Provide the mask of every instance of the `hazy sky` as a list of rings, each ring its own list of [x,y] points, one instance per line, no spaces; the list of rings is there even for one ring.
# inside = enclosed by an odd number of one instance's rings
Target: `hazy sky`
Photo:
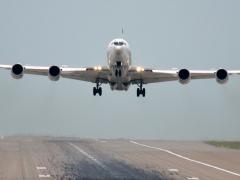
[[[85,66],[106,65],[106,48],[109,41],[120,36],[122,27],[125,32],[124,37],[130,44],[132,50],[133,64],[162,69],[173,68],[209,69],[216,68],[240,69],[240,0],[167,0],[163,1],[159,0],[142,1],[136,0],[107,0],[103,1],[93,0],[82,1],[78,0],[20,0],[0,0],[0,64],[11,64],[18,63],[36,65],[67,65],[77,67]],[[26,134],[47,135],[61,135],[87,137],[118,138],[118,137],[129,138],[190,139],[240,139],[240,77],[231,77],[228,84],[221,86],[214,80],[202,80],[192,81],[187,85],[183,86],[177,82],[159,83],[144,86],[147,91],[146,98],[136,98],[136,86],[131,86],[128,92],[111,91],[109,85],[103,85],[103,97],[92,96],[92,88],[94,84],[74,80],[62,79],[57,82],[52,82],[46,77],[25,75],[23,79],[19,80],[11,79],[10,72],[2,70],[0,74],[0,135]]]

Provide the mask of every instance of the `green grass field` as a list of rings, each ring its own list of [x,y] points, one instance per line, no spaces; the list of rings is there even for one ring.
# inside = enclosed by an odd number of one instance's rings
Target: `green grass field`
[[[217,147],[227,148],[234,149],[240,149],[240,141],[205,141],[206,143]]]

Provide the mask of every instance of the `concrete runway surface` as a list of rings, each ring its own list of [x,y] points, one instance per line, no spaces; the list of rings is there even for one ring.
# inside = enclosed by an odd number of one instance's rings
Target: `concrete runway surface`
[[[240,180],[240,150],[233,150],[213,147],[202,142],[183,141],[137,140],[118,139],[114,140],[92,139],[68,138],[38,137],[4,137],[2,136],[0,140],[0,179],[4,180],[27,179],[88,179],[148,179],[171,180],[189,179],[196,180]]]

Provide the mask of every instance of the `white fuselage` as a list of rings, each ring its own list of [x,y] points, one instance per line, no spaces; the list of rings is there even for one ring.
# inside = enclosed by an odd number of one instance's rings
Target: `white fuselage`
[[[123,39],[115,39],[109,43],[107,51],[107,57],[108,65],[110,69],[111,73],[111,76],[109,77],[110,85],[112,90],[126,90],[129,88],[130,82],[130,78],[128,75],[128,71],[130,67],[131,63],[131,52],[129,46],[129,44]]]

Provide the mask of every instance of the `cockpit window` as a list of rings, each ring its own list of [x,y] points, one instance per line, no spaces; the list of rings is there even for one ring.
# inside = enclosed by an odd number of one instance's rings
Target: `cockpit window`
[[[126,45],[126,43],[122,41],[117,42],[119,41],[115,41],[113,44],[116,46],[121,46]]]
[[[119,42],[120,47],[121,46],[125,44],[123,42]]]

